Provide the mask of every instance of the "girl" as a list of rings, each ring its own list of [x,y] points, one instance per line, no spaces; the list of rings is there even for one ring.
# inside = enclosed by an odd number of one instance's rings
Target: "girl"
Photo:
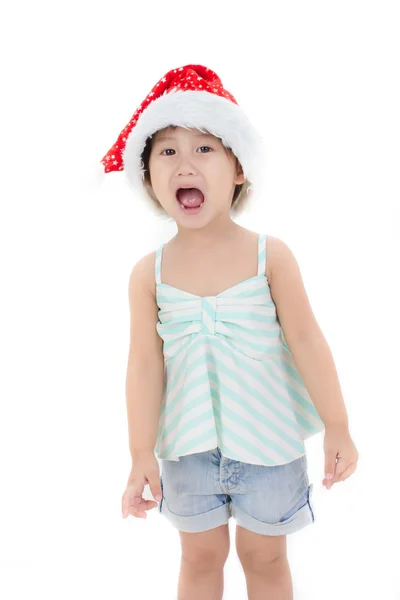
[[[245,229],[232,219],[247,206],[253,190],[259,189],[264,162],[261,138],[215,73],[202,65],[186,65],[168,72],[154,87],[102,161],[105,171],[123,170],[139,197],[150,203],[155,213],[174,219],[178,231],[172,239],[136,262],[129,280],[131,332],[126,388],[132,467],[122,499],[122,515],[146,518],[146,512],[159,504],[159,512],[179,531],[182,553],[177,596],[180,600],[221,599],[223,594],[223,568],[229,552],[229,517],[234,516],[236,523],[236,549],[245,574],[249,598],[292,599],[292,583],[286,552],[286,535],[315,522],[304,441],[324,429],[325,473],[323,483],[328,488],[353,474],[359,456],[349,433],[347,415],[331,354],[311,310],[295,257],[282,239]],[[141,498],[147,483],[156,501]]]

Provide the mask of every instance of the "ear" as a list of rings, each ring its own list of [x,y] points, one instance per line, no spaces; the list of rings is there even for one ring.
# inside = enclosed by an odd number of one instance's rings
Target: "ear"
[[[238,185],[239,185],[244,183],[245,179],[242,168],[238,160],[236,162],[236,168],[237,170],[235,180],[235,184]]]

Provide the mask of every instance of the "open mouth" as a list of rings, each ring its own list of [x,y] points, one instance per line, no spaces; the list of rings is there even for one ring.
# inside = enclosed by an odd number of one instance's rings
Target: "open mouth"
[[[176,198],[181,208],[186,212],[190,213],[194,213],[198,212],[203,204],[205,199],[203,194],[200,189],[194,188],[179,188],[176,193]]]

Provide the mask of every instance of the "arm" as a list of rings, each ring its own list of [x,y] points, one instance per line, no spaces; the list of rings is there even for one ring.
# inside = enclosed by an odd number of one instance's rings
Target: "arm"
[[[133,268],[129,281],[130,335],[130,342],[126,380],[126,399],[129,435],[129,448],[132,456],[141,452],[153,452],[157,437],[160,406],[162,399],[164,368],[164,359],[162,349],[162,340],[155,327],[158,320],[158,307],[155,300],[154,263],[154,253],[146,256],[139,260]]]
[[[302,279],[298,264],[292,252],[286,244],[278,238],[273,237],[269,256],[271,260],[271,270],[270,283],[271,295],[276,306],[279,320],[290,352],[318,413],[326,426],[348,426],[348,418],[332,354],[312,311]]]

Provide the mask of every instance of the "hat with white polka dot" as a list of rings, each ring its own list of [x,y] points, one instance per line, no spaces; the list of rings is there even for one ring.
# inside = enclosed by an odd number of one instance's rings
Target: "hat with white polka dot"
[[[100,161],[100,183],[104,180],[104,174],[114,171],[123,171],[130,186],[141,195],[144,190],[144,168],[141,158],[147,138],[159,130],[171,125],[204,130],[220,138],[223,144],[230,148],[241,164],[245,178],[249,181],[249,188],[254,193],[262,182],[265,169],[265,156],[263,139],[230,92],[225,89],[221,80],[215,72],[205,66],[190,64],[168,71],[155,85],[137,109],[112,146]]]

